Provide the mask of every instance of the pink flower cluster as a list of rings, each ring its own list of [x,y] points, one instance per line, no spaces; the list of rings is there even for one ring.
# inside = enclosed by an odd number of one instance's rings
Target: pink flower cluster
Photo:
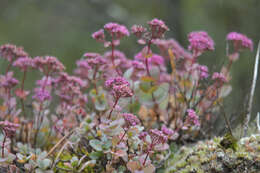
[[[161,130],[166,136],[170,136],[174,134],[174,131],[168,128],[164,125],[163,125],[161,129]]]
[[[163,37],[165,32],[170,30],[169,29],[165,24],[164,21],[160,20],[156,18],[152,20],[147,23],[149,24],[152,36],[152,39],[158,39]]]
[[[190,43],[188,49],[193,51],[193,52],[197,54],[196,56],[197,56],[205,51],[210,50],[214,50],[214,42],[211,37],[206,33],[208,32],[203,31],[199,31],[197,32],[192,32],[188,35],[188,39]]]
[[[123,113],[122,115],[125,121],[127,129],[128,128],[132,126],[135,126],[139,124],[140,124],[140,120],[134,115],[130,113]]]
[[[214,72],[212,76],[212,79],[215,80],[220,81],[218,82],[226,83],[227,81],[227,79],[224,74],[216,72]]]
[[[115,98],[119,99],[117,98],[124,97],[131,97],[133,94],[132,90],[130,89],[130,85],[128,81],[127,81],[122,77],[114,77],[116,78],[109,79],[105,82],[105,86],[110,89],[112,90],[112,94]]]
[[[9,72],[5,75],[1,75],[0,78],[0,86],[8,89],[15,87],[19,82],[18,80],[13,77],[13,72]]]
[[[18,58],[15,62],[14,60],[13,66],[18,67],[23,71],[25,71],[28,69],[26,68],[33,67],[34,67],[34,60],[32,58],[28,57],[20,57],[22,58]]]
[[[121,24],[110,22],[112,23],[108,23],[104,25],[104,29],[109,32],[110,36],[115,39],[120,39],[125,36],[129,36],[130,35],[128,29],[123,25],[119,25]]]
[[[150,131],[149,129],[149,134],[150,134],[152,141],[152,145],[154,145],[154,146],[159,144],[163,144],[167,142],[168,138],[163,132],[157,129],[151,129]]]
[[[24,51],[23,47],[18,47],[14,45],[10,44],[5,44],[0,47],[0,56],[1,56],[10,62],[16,59],[17,58],[22,57],[26,57],[29,55]]]
[[[0,121],[0,126],[3,130],[4,131],[6,136],[9,137],[13,137],[15,135],[16,131],[16,130],[19,126],[19,124],[12,123],[8,121]]]
[[[188,122],[196,126],[200,126],[200,123],[199,118],[196,114],[196,112],[192,109],[188,109],[187,112],[188,113],[187,120]]]
[[[227,40],[232,42],[235,50],[236,52],[242,49],[250,49],[252,52],[253,48],[253,44],[252,40],[247,37],[247,36],[240,33],[234,32],[232,32],[228,34],[226,38]]]
[[[137,38],[141,38],[142,34],[146,32],[148,30],[146,28],[140,25],[134,25],[131,27],[131,31]]]
[[[64,70],[65,70],[65,68],[63,64],[55,57],[51,56],[39,57],[40,56],[33,58],[34,63],[34,67],[45,73],[47,75],[51,73],[52,72],[60,72]]]
[[[200,79],[204,79],[208,78],[209,74],[208,73],[208,67],[204,65],[199,65],[198,67],[199,75]]]

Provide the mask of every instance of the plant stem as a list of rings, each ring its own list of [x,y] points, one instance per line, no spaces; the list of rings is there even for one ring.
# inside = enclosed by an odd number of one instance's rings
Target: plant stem
[[[120,97],[116,98],[115,102],[109,114],[108,118],[110,119],[113,111],[114,110],[116,105],[117,105],[118,102]]]
[[[120,139],[120,141],[116,144],[120,144],[123,139],[125,136],[127,132],[127,130],[125,130],[123,135]]]
[[[6,132],[4,135],[4,139],[2,145],[2,158],[4,158],[4,151],[6,139],[7,135],[6,137]]]

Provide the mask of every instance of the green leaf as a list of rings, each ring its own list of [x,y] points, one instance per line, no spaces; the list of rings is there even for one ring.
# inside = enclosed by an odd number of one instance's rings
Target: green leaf
[[[77,157],[75,156],[71,158],[70,162],[72,166],[73,167],[79,166],[78,165],[78,161],[79,161]]]
[[[103,152],[97,151],[99,152],[91,152],[89,155],[89,156],[92,160],[96,160],[102,157],[103,156]]]
[[[102,151],[102,142],[98,140],[94,139],[89,142],[89,143],[91,146],[93,148],[98,151]]]

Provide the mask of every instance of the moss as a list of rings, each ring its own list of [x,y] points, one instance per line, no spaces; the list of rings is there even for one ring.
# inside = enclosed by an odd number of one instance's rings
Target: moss
[[[191,147],[182,147],[167,163],[166,168],[167,166],[166,172],[183,173],[238,173],[242,172],[251,173],[259,173],[260,169],[260,135],[253,135],[249,137],[237,141],[231,136],[227,135],[222,138],[221,137],[217,137],[211,140],[198,142],[197,144]]]

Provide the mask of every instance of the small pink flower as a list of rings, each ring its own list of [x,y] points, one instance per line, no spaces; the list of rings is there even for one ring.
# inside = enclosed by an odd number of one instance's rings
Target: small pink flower
[[[235,51],[238,51],[242,49],[250,49],[252,52],[253,48],[253,44],[252,40],[247,37],[247,36],[240,33],[234,32],[232,32],[228,34],[226,38],[227,40],[232,42],[234,47]]]
[[[225,83],[227,82],[227,79],[224,74],[216,72],[214,72],[212,76],[212,79],[215,80]]]
[[[188,35],[188,39],[190,43],[189,47],[188,48],[189,50],[193,50],[195,53],[199,53],[199,54],[204,52],[205,51],[210,50],[214,50],[214,42],[211,38],[207,33],[208,32],[203,31],[199,31],[197,32],[192,32]]]
[[[0,121],[0,126],[3,130],[4,131],[6,136],[9,137],[9,138],[14,136],[16,132],[16,130],[19,126],[19,124],[12,123],[8,121]]]
[[[65,70],[65,68],[63,64],[55,57],[51,56],[47,56],[43,57],[36,57],[33,59],[34,67],[39,69],[41,71],[45,73],[46,74],[52,72],[60,72],[64,70]]]
[[[162,131],[165,135],[170,136],[174,134],[174,131],[168,128],[164,125],[163,125],[161,129]]]
[[[109,79],[105,82],[105,86],[113,91],[112,92],[112,93],[115,98],[126,97],[131,97],[133,94],[132,90],[130,89],[130,85],[128,81],[122,77],[114,77],[116,78]]]
[[[136,126],[136,125],[140,124],[140,120],[134,115],[130,113],[123,113],[122,115],[125,121],[126,125],[128,128],[132,126]]]
[[[152,39],[156,39],[161,38],[163,37],[165,32],[170,30],[169,29],[165,24],[164,21],[160,20],[156,18],[148,22],[149,25],[151,30],[152,38]]]
[[[38,100],[39,102],[43,102],[47,100],[49,100],[49,102],[52,98],[50,93],[51,92],[46,89],[40,88],[36,88],[34,89],[35,95],[31,98]]]
[[[5,75],[0,75],[0,86],[6,88],[12,88],[16,86],[19,82],[18,80],[13,77],[13,72],[9,72]]]
[[[147,29],[140,25],[134,25],[131,27],[131,31],[137,38],[141,38],[142,34],[146,32]]]
[[[135,67],[133,68],[139,71],[140,70],[145,70],[145,66],[142,62],[135,60],[132,61],[132,66]]]
[[[154,146],[159,144],[163,144],[167,142],[168,138],[163,132],[157,129],[151,129],[150,131],[149,129],[149,134],[150,134],[152,141],[152,145]]]
[[[121,39],[123,37],[128,36],[130,35],[128,29],[123,25],[121,25],[117,23],[111,23],[113,22],[109,23],[108,23],[104,25],[104,29],[109,32],[109,33],[113,39]]]
[[[187,111],[188,115],[186,121],[190,124],[192,124],[196,126],[200,126],[199,118],[196,114],[196,112],[192,109],[188,109]]]
[[[4,58],[10,62],[16,59],[17,58],[22,57],[26,57],[29,55],[24,51],[23,47],[18,47],[14,45],[10,44],[5,44],[0,47],[0,56]]]
[[[22,58],[18,58],[15,62],[14,60],[13,66],[18,67],[23,71],[26,71],[28,67],[34,67],[34,63],[32,58],[28,57],[20,57]]]
[[[101,29],[97,31],[92,34],[92,39],[93,37],[96,41],[100,42],[104,42],[105,40],[104,30],[102,29]]]
[[[208,67],[204,65],[199,65],[198,67],[199,75],[200,79],[203,79],[208,78],[209,74],[208,73]]]

